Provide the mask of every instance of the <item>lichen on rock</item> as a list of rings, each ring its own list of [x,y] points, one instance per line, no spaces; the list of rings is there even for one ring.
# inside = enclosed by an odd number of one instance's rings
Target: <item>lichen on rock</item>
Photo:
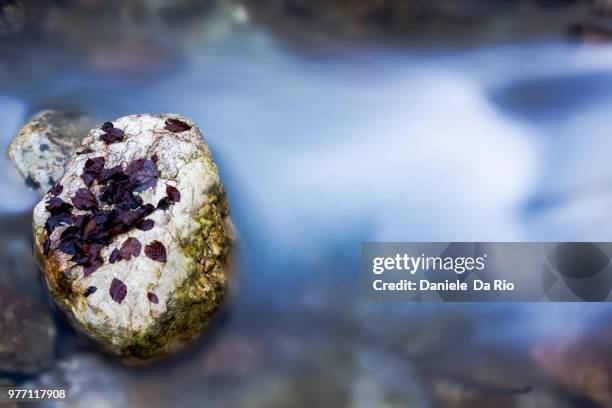
[[[227,200],[216,166],[200,131],[194,122],[180,115],[134,115],[121,118],[92,130],[72,157],[64,175],[34,209],[35,252],[44,272],[49,291],[57,303],[77,326],[122,358],[144,359],[163,353],[198,334],[220,306],[225,294],[227,260],[232,241]]]
[[[91,123],[90,119],[85,115],[48,110],[36,114],[19,132],[8,148],[8,156],[23,177],[27,185],[42,194],[49,190],[64,173],[65,168],[72,154],[86,135]]]

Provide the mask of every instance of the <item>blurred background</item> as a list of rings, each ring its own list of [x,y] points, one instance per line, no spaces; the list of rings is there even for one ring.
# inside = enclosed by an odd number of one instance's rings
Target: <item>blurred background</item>
[[[44,108],[83,113],[100,122],[135,113],[176,112],[193,118],[200,125],[219,165],[241,240],[236,255],[239,272],[231,298],[209,329],[185,352],[142,367],[125,367],[71,328],[49,300],[31,254],[31,211],[40,196],[29,190],[3,153],[0,163],[0,384],[70,389],[70,403],[37,403],[43,407],[612,407],[612,306],[605,303],[422,304],[365,302],[358,294],[361,241],[611,241],[612,232],[612,137],[612,0],[265,0],[206,1],[198,0],[0,0],[0,141],[3,151],[31,116]]]

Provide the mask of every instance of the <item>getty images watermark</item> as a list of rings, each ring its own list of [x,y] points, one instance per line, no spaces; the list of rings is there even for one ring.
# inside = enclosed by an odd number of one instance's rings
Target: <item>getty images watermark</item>
[[[612,269],[609,264],[612,253],[612,243],[460,243],[362,243],[362,294],[369,300],[450,301],[607,301],[612,299]]]
[[[439,291],[460,290],[465,291],[469,289],[468,283],[460,281],[459,276],[467,272],[484,271],[487,254],[479,257],[458,257],[426,256],[422,254],[418,256],[412,256],[406,253],[398,254],[393,257],[375,257],[372,261],[372,273],[379,275],[387,271],[403,271],[413,276],[420,271],[451,271],[458,275],[456,280],[446,280],[437,282],[422,278],[417,281],[410,279],[401,279],[397,281],[387,282],[381,278],[373,281],[372,288],[377,291],[394,290],[420,291],[431,290]],[[472,282],[471,289],[475,291],[482,290],[514,290],[515,284],[506,280],[496,279],[491,283],[475,278]]]

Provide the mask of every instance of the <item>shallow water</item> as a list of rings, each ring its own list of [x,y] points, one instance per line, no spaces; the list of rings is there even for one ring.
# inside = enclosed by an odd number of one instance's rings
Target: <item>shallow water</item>
[[[171,43],[164,32],[141,39],[141,31],[116,48],[102,40],[85,39],[81,47],[52,47],[54,41],[1,44],[5,75],[0,81],[0,144],[4,149],[28,115],[42,108],[83,110],[102,121],[137,112],[179,112],[199,122],[220,168],[240,236],[238,288],[226,311],[188,355],[145,368],[124,368],[109,360],[65,325],[60,326],[57,366],[39,378],[29,378],[30,384],[71,384],[81,404],[97,402],[102,406],[181,404],[194,407],[201,398],[219,406],[316,404],[376,406],[386,394],[400,393],[400,405],[430,406],[427,388],[418,385],[432,373],[423,369],[420,359],[449,371],[474,353],[488,350],[487,370],[467,368],[467,378],[489,371],[495,385],[519,387],[539,382],[529,356],[534,344],[591,330],[612,311],[608,304],[477,304],[455,305],[373,304],[362,301],[356,294],[361,241],[493,241],[568,240],[609,241],[607,208],[612,201],[608,184],[612,171],[609,153],[609,73],[612,66],[612,47],[571,44],[560,38],[456,48],[362,46],[331,53],[294,50],[241,14],[225,10],[183,32]],[[9,218],[30,210],[37,198],[23,186],[5,158],[0,159],[0,211]],[[414,387],[396,384],[398,376],[409,378]]]

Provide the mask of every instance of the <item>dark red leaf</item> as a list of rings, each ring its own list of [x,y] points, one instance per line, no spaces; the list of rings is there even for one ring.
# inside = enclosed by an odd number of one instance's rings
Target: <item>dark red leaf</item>
[[[100,156],[101,157],[96,157],[88,159],[85,164],[84,166],[84,170],[93,172],[98,173],[104,168],[105,160],[105,158]]]
[[[122,166],[118,165],[109,169],[102,169],[99,174],[98,182],[104,184],[110,179],[120,179],[124,178],[127,179],[127,175],[123,172]]]
[[[53,196],[59,196],[62,192],[63,191],[63,187],[61,184],[57,183],[49,190],[49,192],[48,193]]]
[[[75,226],[69,226],[64,230],[60,236],[60,240],[62,240],[66,239],[70,237],[74,238],[75,236],[80,234],[80,228],[79,228]]]
[[[96,157],[87,160],[84,166],[84,171],[81,177],[87,187],[91,187],[96,179],[100,176],[100,174],[104,167],[105,161],[104,157]]]
[[[64,201],[60,198],[56,197],[52,197],[47,201],[45,209],[52,214],[66,213],[70,211],[73,207],[72,205]]]
[[[91,286],[87,288],[83,294],[84,297],[87,297],[91,295],[97,291],[97,287],[93,286]]]
[[[161,242],[155,240],[146,245],[144,251],[146,256],[151,259],[158,262],[166,262],[167,258],[167,255],[165,247]]]
[[[168,209],[173,203],[173,202],[170,198],[166,197],[160,199],[157,206],[157,209],[164,211]]]
[[[172,132],[177,133],[178,133],[192,129],[191,125],[190,125],[180,120],[172,118],[170,118],[165,121],[165,129]]]
[[[82,210],[92,210],[98,207],[98,202],[94,194],[89,190],[85,188],[81,188],[77,190],[75,196],[71,199],[75,207]]]
[[[118,204],[124,201],[125,196],[130,192],[125,189],[125,186],[121,183],[115,182],[111,180],[101,191],[100,200],[105,203],[110,204]]]
[[[111,298],[117,303],[121,304],[127,294],[127,287],[121,280],[114,278],[111,284],[109,291]]]
[[[106,143],[106,144],[110,144],[119,142],[123,141],[124,132],[120,129],[116,128],[112,128],[106,133],[100,136],[100,139]]]
[[[71,255],[75,255],[83,250],[82,241],[77,237],[70,237],[60,241],[57,245],[57,249],[66,254]]]
[[[121,138],[124,136],[124,132],[121,129],[113,127],[108,133],[112,136],[116,138]]]
[[[97,224],[103,224],[107,222],[110,216],[111,211],[103,210],[96,210],[93,215],[95,220]]]
[[[114,128],[114,127],[113,123],[109,122],[105,122],[101,127],[102,131],[106,133],[107,133]]]
[[[43,253],[45,256],[49,254],[50,251],[51,241],[48,237],[44,242],[43,245]]]
[[[83,250],[84,252],[89,258],[91,260],[98,257],[100,254],[104,246],[100,244],[95,244],[85,243],[83,246]]]
[[[153,220],[149,219],[141,219],[135,224],[136,228],[142,231],[147,231],[151,230],[154,226],[155,222]]]
[[[151,214],[155,211],[155,207],[151,204],[148,204],[144,205],[137,210],[142,216],[143,217],[145,217]]]
[[[130,178],[133,183],[133,191],[142,192],[156,185],[159,174],[157,167],[151,160],[145,159],[138,159],[129,164],[126,169],[126,173]]]
[[[97,177],[95,174],[96,173],[88,172],[84,172],[81,176],[82,179],[84,183],[87,187],[91,187],[95,181]]]
[[[97,225],[95,218],[91,217],[85,225],[83,229],[83,234],[85,237],[90,236],[96,231]]]
[[[181,194],[180,194],[179,190],[172,186],[168,185],[166,187],[166,193],[168,198],[175,203],[180,202],[181,198]]]
[[[91,217],[89,214],[79,214],[81,215],[77,215],[74,219],[74,226],[80,229],[84,229]]]
[[[79,266],[88,266],[90,262],[89,256],[81,254],[75,254],[70,260]]]
[[[158,302],[158,298],[154,293],[150,292],[148,292],[147,295],[148,300],[152,303],[157,304]]]
[[[90,265],[84,268],[84,276],[88,276],[103,265],[103,260],[99,257],[90,263]]]
[[[125,261],[130,261],[132,256],[137,257],[140,255],[141,250],[142,246],[139,240],[133,237],[130,237],[125,241],[121,247],[120,252],[122,259],[127,260]]]
[[[73,222],[73,217],[71,213],[65,212],[61,212],[50,216],[46,223],[45,227],[48,233],[50,233],[58,227],[63,224],[69,224]]]
[[[121,210],[117,211],[117,216],[120,221],[129,229],[130,229],[135,226],[136,223],[142,218],[141,214],[137,211],[130,211]]]
[[[112,265],[113,264],[122,260],[122,258],[121,253],[119,249],[115,248],[111,253],[109,257],[109,261]]]

